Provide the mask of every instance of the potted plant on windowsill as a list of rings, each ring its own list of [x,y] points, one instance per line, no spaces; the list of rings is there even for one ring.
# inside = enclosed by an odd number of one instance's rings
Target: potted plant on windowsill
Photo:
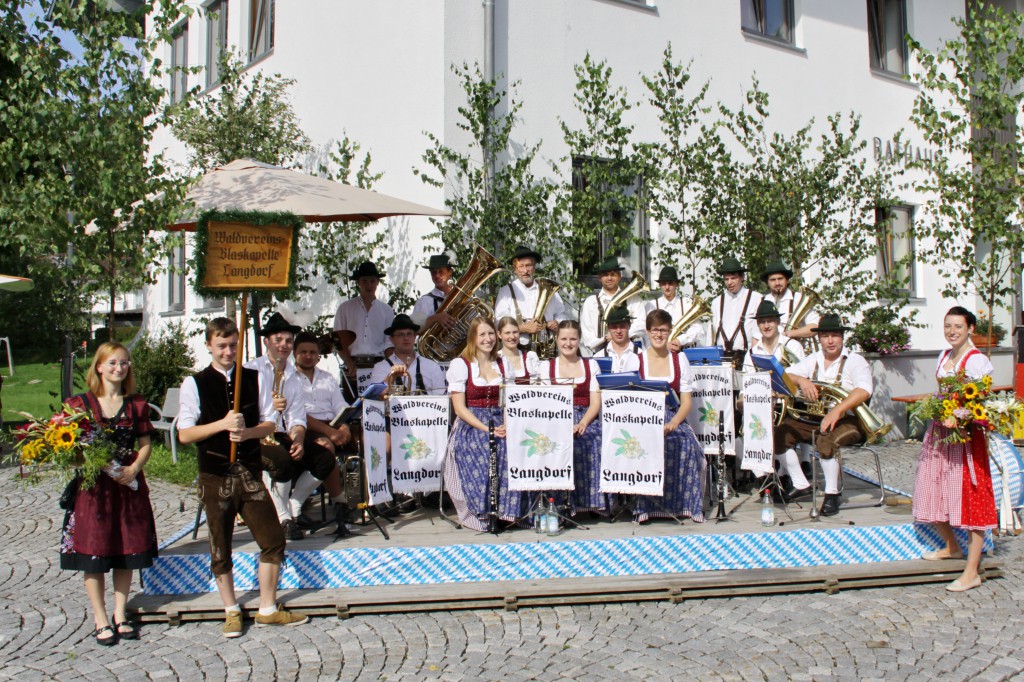
[[[847,345],[851,347],[857,346],[864,353],[877,353],[881,355],[892,355],[910,349],[909,334],[905,325],[901,323],[896,314],[890,308],[882,307],[876,307],[865,311],[864,318],[862,322],[854,327],[847,341]]]
[[[990,318],[981,312],[974,332],[971,336],[972,343],[977,347],[990,347],[999,346],[1006,334],[1006,329],[998,323],[993,322]]]

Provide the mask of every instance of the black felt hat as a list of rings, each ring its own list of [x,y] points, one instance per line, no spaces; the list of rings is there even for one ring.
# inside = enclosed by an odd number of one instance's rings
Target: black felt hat
[[[510,256],[509,261],[513,261],[517,259],[528,257],[532,258],[537,263],[541,262],[542,258],[540,254],[526,245],[518,245],[512,255]]]
[[[657,283],[674,282],[679,282],[680,280],[677,270],[671,266],[667,266],[662,268],[656,280]]]
[[[609,325],[617,323],[628,322],[633,321],[629,311],[625,305],[618,305],[609,311],[607,319],[607,324]]]
[[[726,257],[717,271],[720,275],[737,273],[741,274],[747,272],[746,267],[745,269],[735,257]]]
[[[260,336],[267,337],[276,333],[283,332],[289,332],[294,335],[301,330],[300,326],[289,324],[287,320],[280,313],[274,312],[261,329]]]
[[[415,332],[419,332],[420,326],[414,323],[410,316],[406,314],[398,314],[395,317],[391,325],[384,330],[384,334],[388,336],[399,330],[411,330]]]
[[[353,272],[350,279],[357,280],[362,277],[367,277],[384,278],[385,274],[379,271],[375,263],[367,261],[360,264]]]
[[[821,316],[818,326],[811,329],[811,333],[828,332],[845,332],[850,330],[850,327],[844,326],[840,317],[838,314],[831,313]]]
[[[757,320],[773,318],[781,318],[781,315],[773,302],[766,300],[762,300],[758,307],[754,318]]]
[[[783,274],[788,279],[792,279],[794,273],[779,259],[768,264],[762,272],[761,275],[761,280],[767,283],[769,276],[773,274]]]

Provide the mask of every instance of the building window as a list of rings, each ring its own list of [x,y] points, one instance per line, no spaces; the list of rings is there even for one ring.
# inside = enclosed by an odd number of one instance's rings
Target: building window
[[[183,311],[185,307],[186,266],[184,245],[179,245],[172,248],[169,255],[167,272],[168,290],[168,311]]]
[[[879,247],[878,260],[878,271],[880,277],[893,283],[898,291],[904,292],[913,297],[916,293],[916,284],[914,275],[915,255],[913,238],[911,228],[915,209],[911,206],[901,205],[888,208],[876,208],[876,235]]]
[[[207,297],[200,297],[199,306],[196,310],[200,311],[225,310],[225,297]]]
[[[228,0],[217,0],[206,7],[207,21],[206,66],[206,88],[211,87],[219,83],[220,79],[219,67],[221,58],[227,48]]]
[[[275,20],[275,0],[250,0],[249,25],[249,60],[252,61],[270,52],[274,46]]]
[[[609,222],[621,223],[632,222],[632,237],[628,246],[624,249],[613,244],[613,236],[602,231],[591,236],[592,242],[585,252],[591,255],[585,260],[574,262],[573,268],[590,288],[600,288],[599,278],[594,274],[595,270],[605,258],[614,255],[624,261],[627,272],[634,269],[651,282],[649,270],[649,220],[640,200],[643,189],[642,178],[638,175],[631,184],[622,188],[624,196],[637,200],[630,202],[630,207],[619,210],[618,215],[609,216]],[[603,162],[574,156],[572,168],[573,190],[580,191],[587,189],[586,165]]]
[[[868,20],[868,32],[870,56],[871,69],[902,75],[907,75],[906,14],[906,0],[867,0]]]
[[[188,42],[188,25],[184,23],[172,36],[170,74],[171,78],[170,99],[172,104],[182,100],[187,89],[187,76],[188,62],[187,58]]]
[[[787,43],[793,44],[793,20],[794,16],[792,0],[741,0],[741,22],[743,30],[752,33]]]

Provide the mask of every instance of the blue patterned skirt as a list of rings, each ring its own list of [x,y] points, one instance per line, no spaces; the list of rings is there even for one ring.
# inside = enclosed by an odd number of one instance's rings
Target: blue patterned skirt
[[[572,514],[583,511],[606,512],[610,509],[609,499],[611,496],[599,492],[602,432],[600,419],[595,419],[587,428],[583,434],[574,437],[573,459],[575,487],[570,496]],[[574,424],[578,424],[588,408],[584,406],[574,406]]]
[[[634,521],[641,522],[651,517],[666,517],[691,518],[696,522],[704,522],[703,503],[706,472],[706,461],[703,451],[690,426],[684,421],[677,429],[665,437],[665,480],[662,498],[638,497],[634,504]],[[665,418],[666,424],[676,416],[676,410],[667,407]]]
[[[489,510],[489,479],[490,451],[488,434],[472,427],[457,417],[449,438],[444,467],[444,482],[458,514],[462,526],[484,532],[487,528],[487,514]],[[523,493],[508,491],[506,442],[505,438],[496,438],[499,487],[498,516],[505,521],[514,521],[525,512]],[[496,427],[503,424],[504,420],[501,408],[468,407],[485,425],[492,419]]]

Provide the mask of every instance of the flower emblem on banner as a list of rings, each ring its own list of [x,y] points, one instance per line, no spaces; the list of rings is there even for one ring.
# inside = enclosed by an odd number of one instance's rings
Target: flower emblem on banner
[[[530,437],[521,442],[520,445],[527,448],[527,456],[539,455],[542,456],[547,455],[555,451],[557,445],[547,435],[537,433],[528,429],[524,432]]]
[[[700,421],[706,423],[710,427],[717,427],[719,423],[719,414],[710,401],[705,401],[705,405],[698,408],[700,413]]]
[[[767,430],[758,415],[751,415],[751,418],[748,422],[746,428],[753,438],[758,439],[762,439],[767,437]]]
[[[409,434],[400,447],[405,451],[404,459],[409,459],[418,460],[427,458],[432,452],[426,441]]]
[[[370,459],[371,469],[374,470],[378,469],[382,461],[382,458],[376,447],[371,446],[371,455]]]
[[[616,456],[622,456],[631,459],[637,459],[645,457],[647,454],[638,439],[627,432],[625,429],[620,430],[621,437],[612,439],[613,443],[619,446],[615,453]]]

